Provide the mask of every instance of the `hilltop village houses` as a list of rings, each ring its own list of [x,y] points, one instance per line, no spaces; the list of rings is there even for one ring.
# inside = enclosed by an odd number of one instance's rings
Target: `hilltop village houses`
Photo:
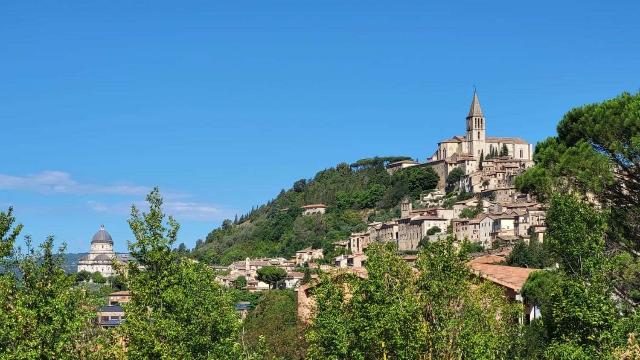
[[[520,291],[529,274],[537,270],[500,265],[515,241],[544,241],[545,226],[545,207],[529,196],[519,193],[514,186],[514,179],[532,165],[532,146],[522,139],[515,137],[490,137],[485,134],[487,124],[475,91],[466,120],[466,134],[441,141],[433,155],[423,164],[409,159],[388,164],[387,171],[391,174],[414,166],[431,166],[439,176],[439,183],[435,190],[422,194],[419,199],[403,198],[399,205],[400,217],[387,221],[369,223],[365,231],[350,234],[348,238],[334,244],[343,254],[331,259],[325,259],[324,249],[305,248],[297,251],[292,259],[278,258],[247,258],[225,267],[214,267],[217,273],[216,280],[225,287],[239,287],[251,292],[268,290],[271,286],[259,279],[258,270],[267,266],[281,268],[286,275],[277,286],[298,291],[298,314],[304,320],[308,320],[313,302],[310,292],[318,275],[311,275],[311,281],[303,284],[305,267],[339,276],[344,273],[352,273],[362,277],[367,277],[365,249],[373,242],[391,242],[396,244],[404,260],[413,265],[416,259],[415,253],[425,241],[434,241],[445,236],[452,236],[460,243],[466,241],[480,245],[485,250],[468,263],[470,270],[480,278],[497,284],[505,290],[505,296],[514,301],[523,301]],[[102,226],[92,239],[89,254],[80,260],[77,271],[99,272],[106,277],[115,275],[114,265],[128,261],[127,256],[114,253],[112,236]],[[115,292],[109,296],[108,304],[99,309],[97,321],[101,327],[118,326],[125,318],[121,305],[130,299],[129,292]],[[327,208],[326,204],[309,204],[301,207],[303,216],[325,216]],[[454,169],[461,169],[462,175],[453,188],[446,179]],[[539,310],[525,304],[524,322],[539,315]],[[235,305],[240,318],[245,317],[252,304],[244,302]]]
[[[400,205],[400,217],[388,221],[369,223],[365,231],[353,233],[346,239],[333,243],[343,254],[329,260],[324,258],[323,249],[304,248],[298,251],[292,259],[276,258],[246,259],[221,269],[223,274],[216,276],[219,282],[231,288],[240,277],[246,278],[246,291],[268,291],[269,285],[257,279],[257,270],[265,266],[281,267],[287,274],[282,286],[298,291],[298,315],[304,320],[308,320],[313,300],[309,293],[315,282],[302,284],[303,265],[339,276],[345,272],[367,277],[365,249],[373,242],[394,242],[406,262],[413,264],[417,257],[415,253],[424,241],[434,241],[445,236],[453,236],[459,244],[464,241],[478,244],[485,250],[468,263],[470,270],[483,280],[492,282],[505,289],[505,296],[514,301],[523,301],[520,291],[529,274],[537,270],[501,265],[513,244],[521,240],[527,242],[533,239],[542,242],[546,231],[544,206],[516,190],[514,183],[517,176],[533,165],[531,144],[517,137],[486,137],[487,123],[477,95],[474,91],[469,113],[466,118],[466,133],[440,142],[434,154],[423,164],[409,159],[388,164],[387,171],[391,174],[414,166],[431,166],[441,178],[436,189],[424,194],[418,199],[403,198]],[[324,204],[302,205],[303,216],[324,216],[328,206]],[[448,175],[456,168],[461,169],[463,174],[453,188],[446,187]],[[539,315],[539,310],[526,304],[522,320],[527,321]],[[249,304],[238,304],[239,312],[245,311]]]

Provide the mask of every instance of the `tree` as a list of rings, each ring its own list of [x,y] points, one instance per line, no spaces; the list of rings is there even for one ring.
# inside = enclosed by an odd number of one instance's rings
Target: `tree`
[[[503,291],[490,283],[474,281],[471,276],[466,264],[466,253],[456,251],[453,245],[453,237],[435,242],[428,243],[420,253],[416,266],[420,273],[417,284],[420,300],[424,307],[423,315],[428,329],[427,335],[428,353],[425,358],[443,359],[464,358],[484,358],[501,359],[512,358],[513,344],[512,339],[520,332],[516,320],[522,310],[521,306],[509,303],[503,296]]]
[[[465,176],[464,172],[461,168],[457,167],[451,171],[447,177],[446,182],[446,186],[449,191],[453,190],[460,180]]]
[[[301,280],[301,284],[303,285],[309,283],[311,280],[311,272],[309,268],[310,267],[305,267],[304,272],[303,279]]]
[[[257,276],[258,280],[262,281],[269,284],[270,288],[276,289],[281,281],[285,279],[286,275],[286,271],[280,267],[272,266],[266,266],[257,270]]]
[[[92,275],[91,273],[85,270],[80,270],[76,275],[76,281],[79,282],[86,282],[90,280]]]
[[[129,224],[136,240],[128,246],[134,261],[128,264],[128,282],[132,297],[127,306],[127,321],[118,329],[125,338],[127,349],[127,357],[131,359],[167,359],[186,358],[193,359],[202,358],[235,359],[239,357],[235,340],[237,335],[238,321],[229,296],[214,280],[215,274],[206,266],[180,256],[170,249],[176,241],[179,225],[171,216],[165,221],[159,189],[155,188],[147,197],[150,212],[142,213],[133,205]]]
[[[506,144],[503,144],[499,155],[500,157],[504,157],[509,156],[509,150]]]
[[[258,350],[262,337],[267,348],[265,359],[278,358],[295,360],[305,358],[306,349],[302,326],[298,323],[297,310],[297,294],[290,290],[266,291],[256,305],[254,310],[249,313],[243,324],[244,329],[243,337],[250,350]]]
[[[301,180],[297,180],[293,185],[293,190],[296,192],[303,192],[307,184],[307,183],[306,179],[299,179]]]
[[[479,216],[480,211],[477,210],[479,209],[468,207],[462,210],[459,215],[461,219],[462,218],[465,218],[470,219],[475,218],[478,214]]]
[[[507,258],[507,264],[513,266],[536,268],[544,268],[550,266],[554,263],[551,259],[551,255],[547,249],[547,245],[541,243],[533,237],[531,237],[528,244],[521,240],[517,242],[510,253]]]
[[[107,279],[99,272],[97,271],[92,273],[91,274],[91,281],[97,284],[105,284]]]
[[[245,276],[238,276],[233,283],[235,288],[238,289],[244,289],[247,285],[247,281]]]
[[[7,212],[0,212],[0,237],[2,250],[0,261],[19,270],[0,274],[0,357],[4,359],[22,359],[81,358],[79,352],[83,345],[83,337],[89,332],[90,320],[95,314],[92,310],[92,305],[84,290],[74,287],[75,276],[66,274],[62,268],[62,252],[64,247],[56,254],[53,249],[53,237],[49,237],[36,249],[32,247],[30,238],[26,237],[26,255],[12,248],[22,226],[13,226],[14,220],[11,209]],[[6,258],[11,254],[15,255],[13,259]]]
[[[427,235],[429,236],[437,234],[441,232],[441,231],[440,227],[436,226],[434,226],[427,230]]]
[[[396,255],[396,250],[393,244],[372,244],[367,251],[368,261],[366,265],[369,277],[362,279],[346,273],[335,278],[323,273],[319,284],[314,290],[317,305],[316,316],[307,334],[309,345],[308,359],[315,359],[414,359],[419,358],[425,345],[426,328],[422,321],[421,309],[415,298],[416,291],[414,275],[410,267]]]

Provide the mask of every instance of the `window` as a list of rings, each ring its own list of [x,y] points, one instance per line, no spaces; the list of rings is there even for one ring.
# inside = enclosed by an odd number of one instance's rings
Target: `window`
[[[523,155],[523,151],[524,150],[520,149],[520,158],[521,158],[525,157]]]

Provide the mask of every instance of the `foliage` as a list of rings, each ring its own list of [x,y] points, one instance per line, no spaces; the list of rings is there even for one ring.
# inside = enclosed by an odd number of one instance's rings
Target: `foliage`
[[[76,273],[76,281],[79,282],[86,282],[90,280],[92,276],[92,274],[86,270],[82,270]]]
[[[545,244],[541,243],[532,236],[528,243],[521,240],[517,242],[508,256],[506,261],[508,265],[515,266],[533,268],[544,268],[553,265],[553,261]]]
[[[271,288],[276,289],[281,281],[285,279],[286,275],[286,271],[280,267],[272,266],[266,266],[257,270],[257,279],[264,282],[269,284]]]
[[[504,157],[509,156],[509,150],[506,144],[503,144],[499,155],[500,157]]]
[[[502,290],[488,283],[478,283],[473,280],[466,266],[466,257],[453,248],[453,239],[449,239],[427,244],[420,253],[417,265],[419,275],[415,274],[397,255],[393,244],[374,244],[367,249],[368,261],[366,265],[368,277],[363,279],[349,274],[343,274],[332,277],[325,274],[314,291],[316,299],[316,315],[307,334],[309,342],[309,359],[378,359],[469,358],[510,359],[512,338],[518,335],[519,329],[515,320],[522,307],[508,303],[502,294]]]
[[[107,279],[99,272],[98,271],[91,273],[91,278],[90,276],[91,281],[97,284],[102,284],[106,283]]]
[[[457,167],[451,171],[448,175],[446,179],[446,187],[448,191],[451,191],[465,175],[464,171],[459,167]]]
[[[542,314],[541,323],[544,330],[539,346],[545,349],[545,358],[608,358],[616,348],[623,346],[630,332],[639,327],[640,323],[629,317],[629,312],[612,295],[614,289],[611,282],[606,278],[608,262],[605,253],[606,214],[598,211],[589,204],[580,200],[575,195],[554,195],[547,216],[548,234],[545,246],[553,257],[559,261],[559,270],[533,273],[525,284],[522,292],[524,297],[533,304],[539,306]]]
[[[244,289],[247,285],[247,280],[245,276],[238,276],[233,283],[234,287],[237,289]]]
[[[364,279],[345,274],[334,280],[330,275],[323,274],[320,283],[315,289],[317,315],[307,333],[309,344],[308,359],[380,359],[384,356],[395,359],[415,359],[419,356],[426,330],[420,320],[421,312],[415,300],[415,279],[409,266],[398,257],[392,244],[374,244],[367,249],[368,260],[367,265],[368,277]]]
[[[146,197],[150,207],[148,213],[142,213],[133,205],[129,223],[136,239],[128,247],[135,262],[128,263],[129,285],[132,295],[131,301],[125,307],[127,314],[127,320],[120,328],[127,345],[127,357],[133,359],[215,358],[220,359],[235,359],[237,355],[236,337],[238,321],[230,298],[214,280],[214,273],[204,265],[187,259],[173,252],[170,247],[176,242],[179,225],[170,216],[165,223],[165,216],[161,209],[162,199],[157,188]]]
[[[460,218],[465,218],[470,219],[474,218],[480,214],[482,212],[477,210],[479,209],[468,207],[462,210],[459,215]]]
[[[246,318],[243,324],[243,338],[249,349],[257,351],[259,347],[259,339],[262,337],[266,346],[266,353],[264,359],[270,359],[274,357],[294,360],[303,359],[306,351],[302,325],[297,322],[297,301],[296,294],[289,290],[266,291],[260,300]]]
[[[427,341],[429,358],[482,358],[505,359],[510,357],[512,338],[518,334],[519,330],[515,320],[522,309],[519,305],[511,304],[503,297],[502,290],[487,282],[478,284],[472,277],[466,265],[466,253],[456,251],[453,245],[453,237],[428,244],[419,255],[417,267],[420,273],[418,281],[419,296],[425,310],[424,315],[429,329]]]
[[[372,219],[389,219],[397,213],[397,204],[404,195],[412,194],[415,198],[423,191],[434,188],[439,178],[431,168],[419,167],[406,168],[390,176],[385,167],[388,163],[409,157],[378,157],[358,161],[350,165],[345,163],[318,172],[313,179],[297,181],[290,190],[283,191],[273,200],[252,210],[249,214],[242,215],[237,222],[229,222],[211,231],[204,242],[199,242],[190,256],[206,263],[226,264],[249,257],[270,257],[277,256],[290,257],[298,250],[310,246],[324,249],[327,258],[338,255],[338,250],[334,249],[334,243],[345,239],[352,232],[362,231],[366,229],[367,216],[371,215]],[[325,203],[328,207],[327,213],[323,216],[314,217],[302,216],[301,206],[311,203]]]
[[[0,240],[1,248],[0,258],[4,264],[17,267],[18,272],[9,271],[0,275],[0,359],[71,359],[79,357],[83,336],[90,330],[89,319],[94,316],[91,302],[82,289],[73,287],[76,276],[67,275],[62,268],[63,258],[61,254],[64,247],[55,255],[53,248],[53,237],[49,237],[36,249],[32,248],[30,238],[26,238],[27,254],[14,250],[14,243],[21,230],[21,225],[14,226],[15,219],[10,208],[8,212],[0,212]]]
[[[436,226],[434,226],[429,229],[428,229],[426,234],[429,236],[437,234],[441,232],[441,231],[440,227]]]

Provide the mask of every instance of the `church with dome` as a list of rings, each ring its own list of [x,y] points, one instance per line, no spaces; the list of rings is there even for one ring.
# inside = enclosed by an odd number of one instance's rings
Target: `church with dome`
[[[98,232],[96,232],[91,241],[90,252],[78,262],[78,272],[83,271],[87,271],[91,273],[97,272],[101,273],[104,277],[116,276],[116,272],[114,268],[114,262],[120,262],[127,261],[116,254],[113,249],[113,240],[102,224]]]

